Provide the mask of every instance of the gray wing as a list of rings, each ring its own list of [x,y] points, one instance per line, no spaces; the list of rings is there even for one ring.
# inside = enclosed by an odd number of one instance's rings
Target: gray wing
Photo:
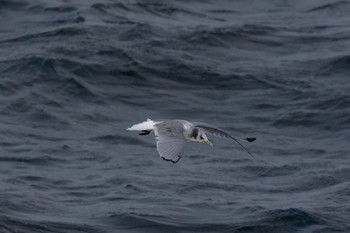
[[[222,137],[224,138],[237,140],[239,139],[236,139],[224,131],[220,129],[215,126],[209,124],[197,122],[192,122],[192,124],[196,127],[202,128],[203,129],[207,132],[216,136]]]
[[[156,137],[157,143],[157,149],[160,155],[164,160],[169,161],[175,163],[179,161],[184,152],[185,140],[183,132],[184,131],[183,124],[179,122],[175,121],[163,121],[163,122],[156,124],[154,132]]]
[[[201,128],[207,132],[216,136],[222,137],[224,138],[231,139],[235,141],[249,154],[254,158],[255,158],[252,153],[247,150],[240,142],[237,138],[234,137],[224,131],[220,129],[215,126],[209,124],[197,122],[192,122],[192,123],[194,126],[195,127]],[[246,138],[245,140],[249,142],[251,142],[255,140],[255,138]]]

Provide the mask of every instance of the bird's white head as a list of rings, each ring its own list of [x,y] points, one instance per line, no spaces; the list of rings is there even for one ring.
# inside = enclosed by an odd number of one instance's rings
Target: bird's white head
[[[193,141],[205,143],[212,147],[213,147],[213,146],[212,142],[210,142],[204,131],[201,130],[197,128],[195,128],[192,133],[192,139]]]

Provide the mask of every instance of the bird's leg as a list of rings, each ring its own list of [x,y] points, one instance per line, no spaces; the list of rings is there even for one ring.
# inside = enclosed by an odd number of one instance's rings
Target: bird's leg
[[[141,135],[146,135],[150,134],[151,131],[149,130],[141,130],[143,131],[138,134]]]

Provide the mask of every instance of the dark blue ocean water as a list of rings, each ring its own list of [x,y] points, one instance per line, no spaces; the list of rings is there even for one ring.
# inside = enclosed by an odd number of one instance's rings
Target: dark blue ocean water
[[[133,232],[137,233],[190,232],[283,232],[350,232],[350,1],[324,0],[292,1],[216,0],[119,0],[76,0],[0,0],[0,233],[35,233],[57,232],[68,233]],[[233,142],[213,137],[214,149],[202,144],[189,144],[182,159],[176,165],[163,161],[156,150],[153,135],[141,137],[124,129],[147,118],[177,118],[214,124],[237,137],[256,136],[258,141],[246,146],[258,159],[253,159]]]

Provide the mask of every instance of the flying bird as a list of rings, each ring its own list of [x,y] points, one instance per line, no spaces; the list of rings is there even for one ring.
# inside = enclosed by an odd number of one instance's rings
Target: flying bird
[[[238,139],[230,135],[224,131],[220,129],[215,126],[204,123],[195,122],[191,122],[184,120],[154,120],[148,119],[140,123],[134,125],[127,129],[133,131],[141,131],[138,135],[147,135],[154,132],[157,143],[157,149],[162,159],[175,163],[179,161],[184,152],[184,147],[187,142],[198,142],[205,143],[212,147],[214,146],[209,140],[205,133],[208,133],[217,136],[233,140],[237,143],[250,155],[254,157],[252,153],[247,150],[240,142],[241,141],[253,142],[257,138],[252,138]]]

